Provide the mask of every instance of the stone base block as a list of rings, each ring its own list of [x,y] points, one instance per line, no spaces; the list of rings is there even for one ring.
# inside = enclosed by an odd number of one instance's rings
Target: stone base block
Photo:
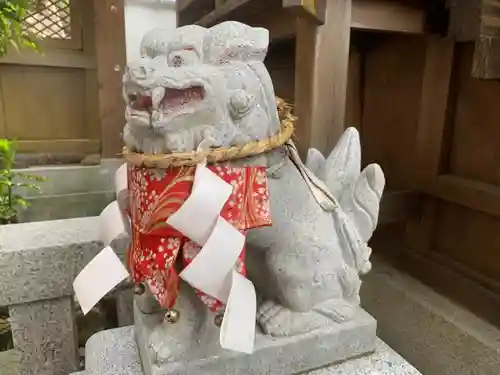
[[[138,349],[135,338],[134,326],[120,328],[100,332],[91,337],[87,343],[86,350],[86,370],[72,375],[144,375],[142,368]],[[309,375],[344,375],[348,374],[357,375],[422,375],[384,343],[376,338],[374,353],[339,363],[310,372]],[[272,370],[280,366],[279,358],[275,358],[269,373],[276,373]],[[219,374],[232,374],[221,367]],[[259,366],[258,360],[254,358],[254,365]],[[259,374],[268,374],[265,369]],[[316,343],[312,348],[320,346]],[[259,373],[255,371],[251,373]]]
[[[192,331],[193,324],[187,319],[181,319],[176,325],[176,332],[170,336],[166,330],[163,336],[163,345],[172,357],[167,358],[162,355],[161,350],[157,350],[151,345],[155,330],[164,314],[150,315],[143,314],[136,307],[135,316],[137,341],[145,375],[205,375],[236,374],[255,375],[259,374],[278,375],[294,374],[321,367],[372,352],[375,348],[376,334],[376,321],[361,308],[355,319],[345,324],[336,324],[305,334],[289,337],[274,338],[257,332],[254,354],[250,355],[222,349],[218,343],[219,329],[209,334],[210,340],[203,344],[206,334],[201,338],[202,342],[198,347],[194,347],[172,353],[170,349],[182,345],[176,337],[189,337],[188,332]]]

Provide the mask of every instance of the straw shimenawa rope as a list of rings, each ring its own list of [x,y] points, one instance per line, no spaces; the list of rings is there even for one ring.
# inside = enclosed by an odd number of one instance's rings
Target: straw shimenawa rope
[[[178,152],[167,154],[150,154],[136,153],[131,151],[125,147],[123,149],[123,156],[126,161],[137,166],[144,166],[150,168],[163,168],[187,166],[194,166],[206,158],[208,163],[214,163],[243,158],[260,154],[279,147],[283,145],[291,138],[293,134],[296,117],[291,114],[291,106],[282,99],[277,97],[276,100],[281,127],[279,132],[265,140],[253,141],[243,145],[224,147],[211,149],[207,151],[185,152]]]

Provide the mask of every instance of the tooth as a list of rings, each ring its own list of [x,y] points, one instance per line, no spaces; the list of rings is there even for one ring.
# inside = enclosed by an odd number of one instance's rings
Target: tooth
[[[159,107],[164,96],[166,91],[164,87],[157,87],[152,90],[152,104],[153,108],[159,108]]]

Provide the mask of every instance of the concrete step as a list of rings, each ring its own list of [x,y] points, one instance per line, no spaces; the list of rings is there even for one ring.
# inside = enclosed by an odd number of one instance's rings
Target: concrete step
[[[73,165],[65,166],[54,166],[34,167],[17,170],[24,173],[45,177],[47,181],[39,183],[41,194],[35,191],[25,190],[18,192],[27,197],[31,204],[29,208],[20,213],[19,218],[21,222],[52,220],[99,215],[103,208],[115,198],[114,189],[114,174],[118,167],[123,164],[123,160],[117,159],[103,159],[100,165],[90,166]]]
[[[44,195],[37,197],[33,197],[29,198],[30,206],[25,210],[20,213],[19,218],[21,222],[27,222],[64,219],[81,217],[98,216],[108,203],[116,199],[114,191],[109,190],[107,191],[97,191],[82,193],[78,193],[54,195]]]
[[[42,195],[46,195],[50,196],[55,195],[79,193],[112,190],[114,185],[114,174],[118,167],[122,165],[125,161],[118,159],[103,159],[100,165],[90,166],[73,165],[65,166],[56,166],[34,167],[18,170],[19,172],[41,176],[46,178],[46,181],[39,184],[42,190]],[[32,192],[28,191],[26,195],[37,197],[40,195],[36,192]]]
[[[435,292],[410,276],[400,272],[381,260],[374,257],[372,270],[365,278],[361,293],[362,306],[378,321],[378,335],[393,348],[425,375],[498,375],[500,371],[500,330],[467,310]]]

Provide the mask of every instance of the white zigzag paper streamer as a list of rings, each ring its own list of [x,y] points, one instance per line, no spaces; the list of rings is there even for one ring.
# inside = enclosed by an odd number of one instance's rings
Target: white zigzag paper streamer
[[[121,212],[117,201],[115,200],[108,205],[101,213],[99,217],[100,225],[100,239],[105,245],[104,249],[86,265],[82,271],[78,274],[73,283],[73,289],[85,316],[104,296],[121,282],[129,276],[128,270],[124,266],[121,261],[110,246],[111,242],[128,231],[128,221]],[[126,163],[119,168],[115,174],[115,186],[117,197],[127,186],[126,171]]]
[[[198,165],[191,195],[176,213],[168,219],[167,223],[187,237],[199,244],[203,248],[188,266],[180,273],[180,277],[194,287],[226,304],[226,310],[221,327],[220,342],[223,348],[246,353],[253,353],[255,337],[256,297],[254,286],[250,281],[233,269],[244,245],[245,237],[229,223],[220,216],[220,212],[232,191],[232,186],[221,179],[203,165]]]

